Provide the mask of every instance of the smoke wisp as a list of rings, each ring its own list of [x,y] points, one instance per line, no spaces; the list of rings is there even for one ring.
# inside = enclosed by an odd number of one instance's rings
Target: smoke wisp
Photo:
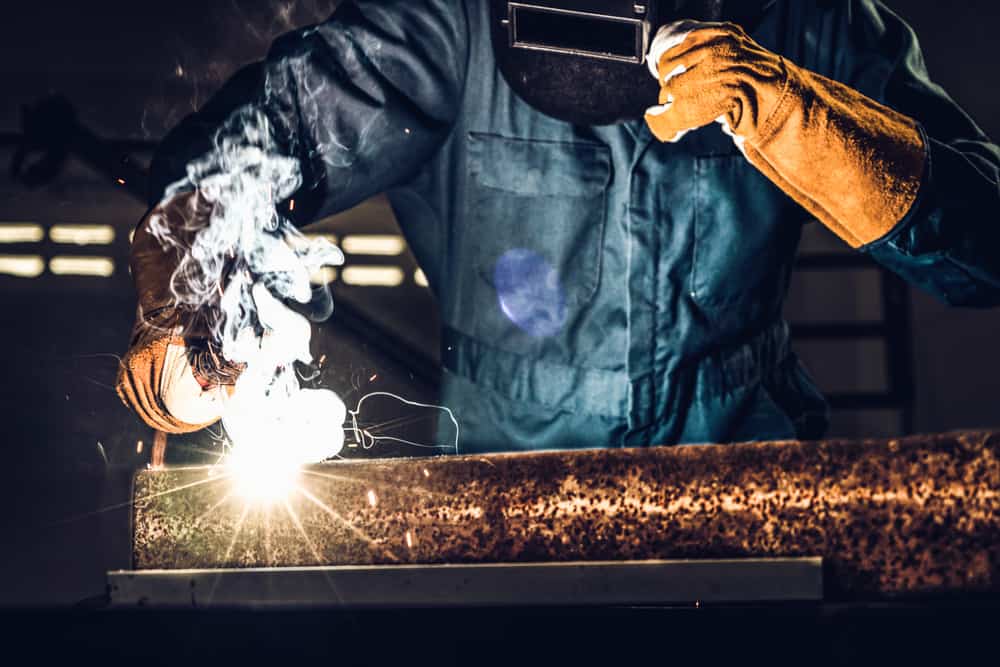
[[[222,420],[230,441],[229,462],[274,474],[337,455],[343,445],[344,404],[332,390],[302,388],[295,364],[312,364],[310,321],[291,306],[299,304],[316,319],[325,319],[332,311],[332,298],[326,285],[313,286],[311,279],[322,267],[342,264],[344,257],[339,248],[324,238],[307,238],[279,213],[278,204],[290,198],[302,183],[299,161],[277,152],[270,123],[257,109],[249,106],[236,110],[216,134],[212,152],[188,164],[186,177],[167,188],[166,200],[195,189],[211,209],[189,241],[161,221],[151,220],[150,230],[164,247],[182,245],[182,259],[170,281],[175,304],[189,312],[208,313],[206,330],[227,362],[244,367],[225,405]]]

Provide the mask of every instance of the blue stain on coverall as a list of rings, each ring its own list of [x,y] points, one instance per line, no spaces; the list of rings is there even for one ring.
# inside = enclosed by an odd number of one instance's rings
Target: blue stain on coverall
[[[345,3],[327,23],[279,38],[265,61],[242,70],[210,103],[169,135],[154,161],[152,199],[158,201],[165,185],[181,177],[185,162],[209,149],[211,132],[238,105],[257,104],[274,122],[288,152],[302,158],[309,181],[297,200],[316,217],[345,209],[386,190],[402,228],[441,303],[443,322],[444,402],[461,421],[465,452],[716,442],[820,436],[826,425],[826,404],[791,352],[781,310],[805,213],[749,164],[715,126],[691,133],[678,144],[658,144],[641,122],[605,127],[576,127],[533,111],[512,92],[494,67],[484,0],[361,0]],[[1000,300],[1000,227],[998,220],[1000,152],[946,94],[929,80],[912,30],[876,0],[814,1],[774,1],[753,36],[763,45],[814,71],[836,79],[918,120],[928,140],[929,164],[918,203],[890,234],[862,250],[924,289],[952,303],[984,307]],[[519,265],[530,276],[549,281],[536,289],[537,313],[524,300],[526,287],[513,272]]]

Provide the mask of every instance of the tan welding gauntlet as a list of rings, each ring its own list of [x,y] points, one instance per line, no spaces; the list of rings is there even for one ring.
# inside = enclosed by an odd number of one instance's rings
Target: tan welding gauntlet
[[[739,26],[684,21],[661,28],[649,54],[650,69],[661,83],[660,104],[646,111],[646,123],[660,141],[677,141],[688,131],[719,121],[750,162],[774,183],[855,249],[883,237],[904,218],[916,199],[924,172],[926,153],[923,138],[914,121],[837,82],[798,67],[755,43]]]
[[[119,396],[148,426],[172,434],[196,431],[218,421],[231,388],[239,374],[240,368],[226,363],[210,340],[208,314],[184,310],[176,305],[171,286],[171,280],[192,237],[207,221],[211,206],[194,192],[177,196],[153,209],[137,226],[131,248],[130,267],[138,298],[137,315],[128,350],[120,364],[116,387]],[[151,231],[150,224],[169,230],[172,243],[163,244]]]

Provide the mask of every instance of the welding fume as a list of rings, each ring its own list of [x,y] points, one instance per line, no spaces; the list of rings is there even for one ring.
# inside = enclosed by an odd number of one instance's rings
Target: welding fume
[[[222,420],[235,456],[268,470],[324,460],[341,450],[347,408],[335,392],[305,386],[295,371],[323,353],[336,365],[338,350],[310,350],[310,320],[330,314],[329,294],[310,283],[310,276],[345,259],[335,245],[303,235],[298,228],[384,192],[441,308],[442,414],[461,425],[460,454],[822,438],[828,424],[828,404],[792,350],[782,310],[804,223],[819,221],[850,247],[952,305],[979,307],[1000,304],[1000,249],[991,219],[1000,208],[1000,150],[929,76],[913,29],[878,0],[802,1],[619,2],[610,0],[344,0],[326,21],[281,36],[264,59],[245,67],[162,141],[151,166],[150,211],[137,227],[130,266],[140,300],[135,329],[118,377],[118,394],[149,426],[167,433],[191,432]]]

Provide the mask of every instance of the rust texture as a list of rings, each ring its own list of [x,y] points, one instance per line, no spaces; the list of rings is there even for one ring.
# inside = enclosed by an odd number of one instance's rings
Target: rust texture
[[[220,469],[197,468],[140,471],[135,484],[134,558],[136,569],[246,567],[353,564],[508,562],[730,557],[824,556],[829,589],[853,595],[885,595],[963,591],[1000,591],[1000,433],[964,433],[882,441],[788,442],[342,462],[315,466],[305,471],[286,502],[252,506],[231,492],[232,483]]]

